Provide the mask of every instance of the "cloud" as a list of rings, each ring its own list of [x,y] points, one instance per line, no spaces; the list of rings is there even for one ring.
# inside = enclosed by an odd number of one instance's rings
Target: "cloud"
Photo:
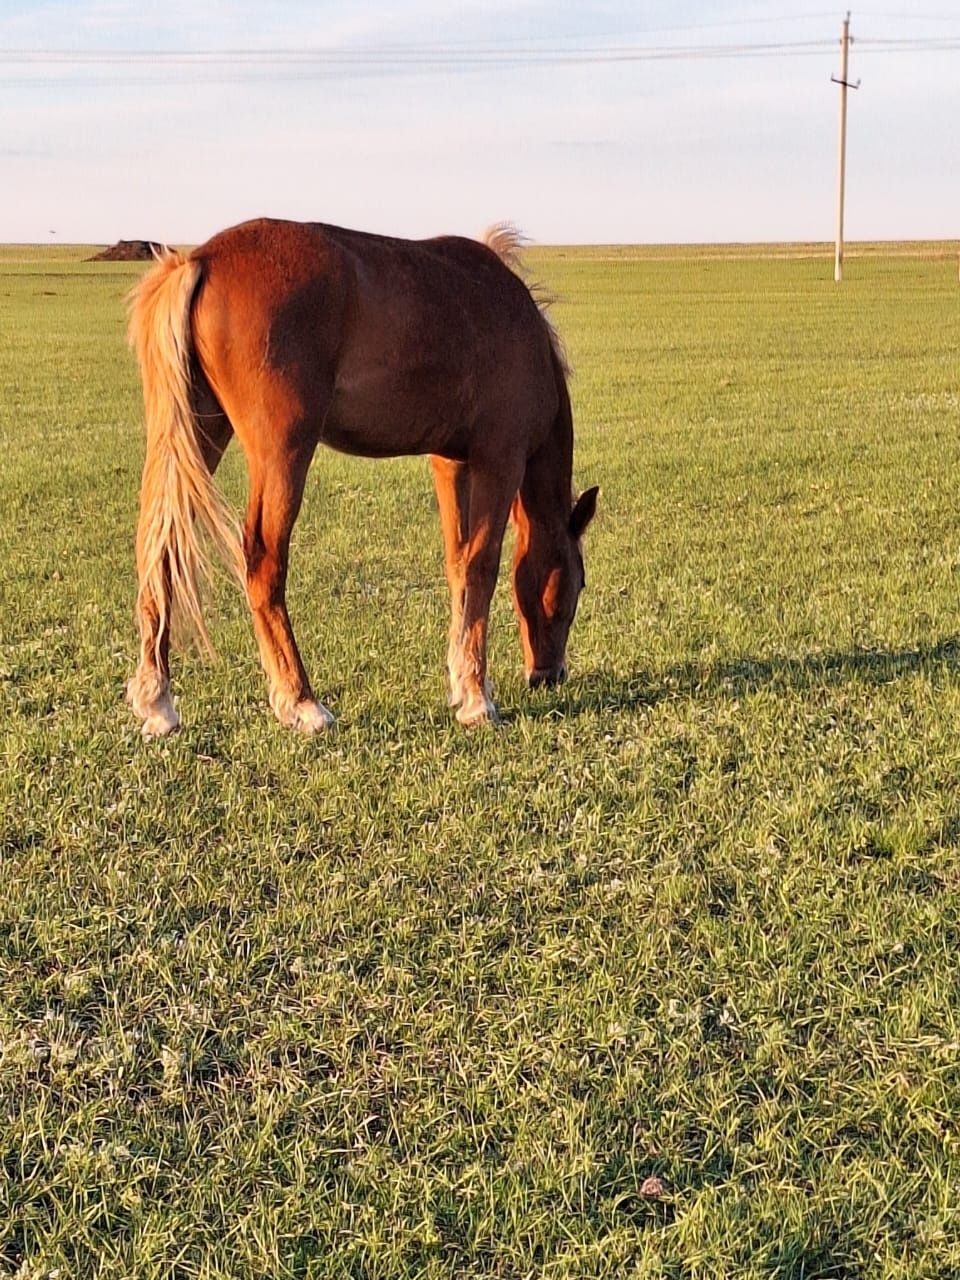
[[[223,47],[267,48],[279,45],[296,48],[337,48],[365,42],[378,43],[497,36],[503,16],[510,15],[512,25],[541,22],[550,11],[542,0],[460,0],[454,8],[445,0],[406,0],[404,4],[381,0],[347,6],[318,5],[314,0],[289,0],[283,4],[265,5],[258,0],[167,0],[160,6],[145,6],[125,0],[83,0],[79,3],[50,0],[46,3],[13,5],[0,14],[0,40],[9,47],[73,48],[141,48],[160,47],[191,49]]]

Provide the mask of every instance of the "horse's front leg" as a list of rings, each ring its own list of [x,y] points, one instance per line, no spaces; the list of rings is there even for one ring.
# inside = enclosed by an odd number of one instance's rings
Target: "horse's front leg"
[[[464,594],[459,636],[453,664],[459,677],[460,703],[456,717],[461,724],[497,723],[499,719],[487,678],[487,637],[489,610],[498,572],[503,537],[509,511],[519,483],[521,469],[504,465],[502,470],[470,465],[468,476],[469,512],[469,532],[464,555]]]
[[[460,648],[465,586],[465,561],[469,528],[469,510],[468,473],[466,464],[432,455],[430,459],[436,492],[444,543],[445,571],[450,594],[451,616],[448,638],[447,661],[450,707],[457,707],[462,704],[464,695],[460,666]]]

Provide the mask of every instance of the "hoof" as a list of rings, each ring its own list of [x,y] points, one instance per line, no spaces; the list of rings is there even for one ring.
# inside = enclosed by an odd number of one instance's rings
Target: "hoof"
[[[292,706],[286,715],[280,717],[282,724],[307,734],[316,734],[325,732],[335,725],[335,716],[321,703],[311,699],[304,699]]]
[[[180,727],[180,718],[171,704],[170,709],[165,708],[150,715],[144,720],[140,730],[145,738],[152,738],[168,736],[178,731]]]
[[[477,693],[470,694],[464,682],[451,680],[448,696],[448,706],[452,709],[462,708],[466,706],[476,706],[482,700]],[[494,717],[496,717],[496,710],[493,703],[493,686],[489,679],[484,680],[482,701],[492,708]]]
[[[448,690],[447,705],[452,709],[460,708],[471,700],[471,696],[469,692],[469,682],[466,677],[460,675],[457,667],[453,664],[448,664]],[[492,705],[493,699],[493,687],[489,678],[485,678],[483,685],[483,695],[486,701]]]
[[[500,718],[496,707],[489,697],[481,696],[476,696],[473,700],[463,702],[455,714],[459,723],[466,727],[471,727],[476,725],[487,724],[495,726],[500,724]]]
[[[558,668],[535,668],[527,673],[527,686],[532,690],[544,687],[552,688],[563,684],[567,678],[566,666],[562,663]]]
[[[152,699],[143,696],[140,683],[136,677],[128,684],[126,698],[134,713],[142,722],[142,734],[149,738],[167,736],[179,729],[181,723],[168,686]]]

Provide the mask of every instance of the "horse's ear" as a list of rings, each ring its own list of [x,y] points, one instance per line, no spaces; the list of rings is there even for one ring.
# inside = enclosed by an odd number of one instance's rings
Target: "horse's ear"
[[[599,486],[593,486],[581,494],[575,503],[569,519],[569,530],[574,538],[579,539],[583,534],[587,526],[595,515],[597,500],[599,493]]]

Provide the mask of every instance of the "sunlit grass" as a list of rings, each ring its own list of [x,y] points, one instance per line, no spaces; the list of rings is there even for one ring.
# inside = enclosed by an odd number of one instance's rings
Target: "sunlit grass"
[[[960,1273],[960,677],[960,313],[955,256],[876,254],[853,260],[838,291],[828,258],[537,250],[531,267],[559,299],[554,313],[574,366],[578,484],[602,484],[601,512],[587,539],[588,586],[571,642],[572,681],[559,693],[525,693],[508,591],[495,600],[492,668],[506,725],[498,732],[463,733],[444,706],[445,594],[439,533],[426,464],[318,456],[294,542],[290,606],[317,691],[340,716],[336,733],[318,741],[288,735],[270,718],[246,609],[225,583],[214,607],[218,664],[180,657],[174,678],[185,727],[172,741],[144,744],[120,696],[134,659],[132,540],[142,446],[136,373],[123,341],[123,298],[138,268],[7,249],[0,263],[0,699],[0,1276],[184,1277],[944,1277]],[[242,502],[242,463],[228,454],[223,484]]]

